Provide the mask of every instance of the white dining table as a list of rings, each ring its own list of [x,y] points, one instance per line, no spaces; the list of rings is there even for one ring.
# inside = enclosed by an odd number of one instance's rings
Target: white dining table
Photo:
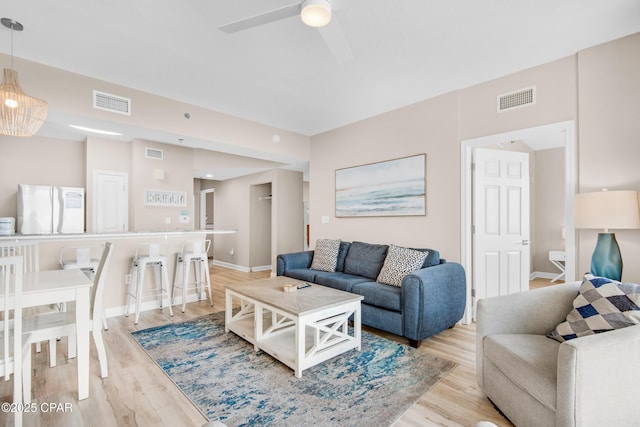
[[[50,270],[35,272],[25,272],[23,276],[23,285],[22,302],[24,308],[75,301],[76,311],[77,365],[78,375],[78,399],[82,400],[89,397],[90,314],[91,292],[93,281],[79,269],[71,269],[69,270]]]

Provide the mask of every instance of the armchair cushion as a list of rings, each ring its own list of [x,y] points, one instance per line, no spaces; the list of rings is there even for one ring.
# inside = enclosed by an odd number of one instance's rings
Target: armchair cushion
[[[561,323],[550,333],[549,337],[561,342],[583,336],[596,334],[635,325],[640,323],[640,285],[623,283],[606,278],[589,275],[585,275],[584,279],[579,289],[578,295],[573,302],[573,308],[568,314],[565,321]]]
[[[317,239],[312,262],[310,269],[331,272],[335,272],[337,267],[339,248],[340,250],[340,240],[324,239]]]
[[[429,252],[414,250],[393,245],[390,245],[384,263],[376,281],[381,283],[400,287],[403,279],[406,275],[420,268],[423,264]]]
[[[556,405],[557,359],[560,344],[541,335],[523,334],[497,334],[485,338],[484,349],[486,359],[492,362],[508,379],[524,388],[538,401],[548,408],[555,411]]]

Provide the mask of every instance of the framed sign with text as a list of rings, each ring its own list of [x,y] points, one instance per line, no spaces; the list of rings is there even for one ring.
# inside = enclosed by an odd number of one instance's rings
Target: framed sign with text
[[[147,206],[178,207],[187,207],[187,193],[185,192],[164,191],[156,190],[144,190],[144,204]]]

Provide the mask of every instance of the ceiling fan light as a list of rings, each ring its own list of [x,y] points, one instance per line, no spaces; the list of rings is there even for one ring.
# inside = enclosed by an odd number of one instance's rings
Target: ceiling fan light
[[[301,20],[307,25],[313,27],[321,27],[327,25],[331,19],[331,7],[328,0],[304,0],[301,6]]]

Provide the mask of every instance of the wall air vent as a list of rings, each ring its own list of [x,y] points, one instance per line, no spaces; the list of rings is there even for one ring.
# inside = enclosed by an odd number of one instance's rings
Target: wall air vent
[[[154,148],[146,147],[145,152],[145,157],[148,158],[152,159],[163,160],[163,150]]]
[[[497,96],[497,111],[501,112],[536,104],[536,86],[527,88]]]
[[[131,99],[94,90],[93,93],[93,106],[94,108],[126,115],[131,115]]]

